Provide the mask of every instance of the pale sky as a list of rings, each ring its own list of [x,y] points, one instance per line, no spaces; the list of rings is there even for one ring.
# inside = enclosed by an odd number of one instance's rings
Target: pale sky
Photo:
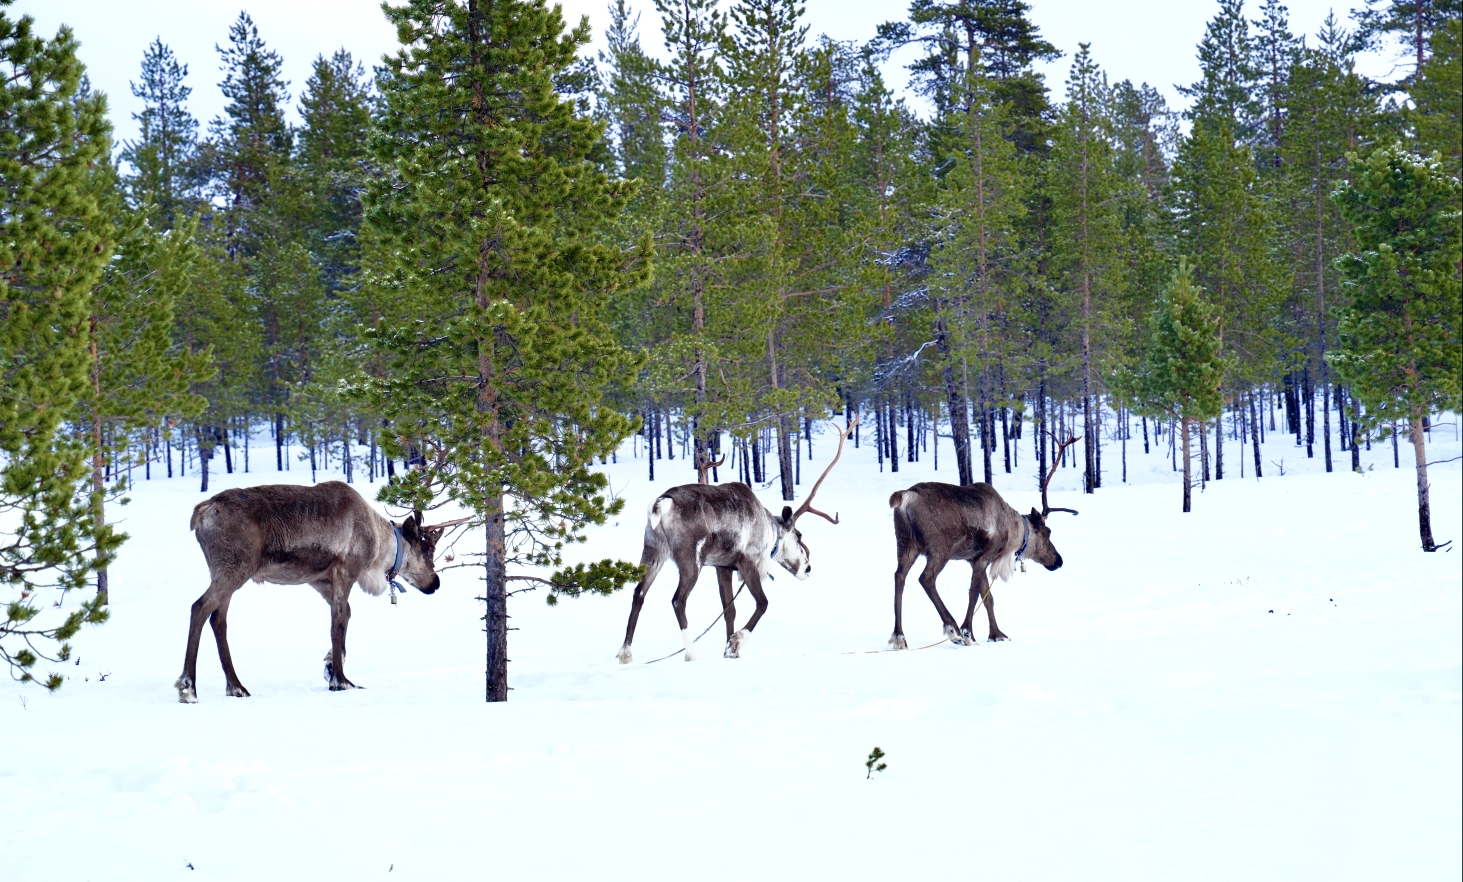
[[[222,78],[215,46],[226,42],[228,28],[241,9],[248,9],[265,41],[282,55],[295,107],[315,57],[345,47],[369,67],[397,44],[376,0],[20,0],[7,10],[10,17],[30,14],[48,37],[62,24],[70,25],[81,43],[81,54],[95,87],[108,94],[118,142],[135,136],[136,126],[130,115],[141,110],[128,85],[137,78],[143,51],[154,37],[160,37],[188,67],[192,111],[203,126],[223,111],[224,101],[216,86]],[[1162,90],[1176,109],[1187,104],[1173,86],[1198,79],[1195,48],[1218,4],[1204,0],[1030,0],[1033,18],[1045,38],[1064,52],[1064,57],[1042,68],[1055,99],[1060,99],[1071,58],[1080,42],[1091,42],[1093,55],[1112,81],[1148,82]],[[880,22],[904,18],[906,0],[806,0],[806,18],[813,35],[824,33],[838,40],[867,41]],[[1292,33],[1315,35],[1330,8],[1349,26],[1348,7],[1321,0],[1294,0],[1290,4]],[[588,14],[596,38],[589,52],[599,51],[601,30],[607,21],[606,0],[561,0],[567,20]],[[631,0],[642,13],[640,32],[648,52],[661,52],[659,26],[651,0]],[[885,72],[890,84],[900,88],[907,78],[903,68],[915,55],[908,50],[892,59]],[[1364,73],[1388,75],[1391,56],[1363,59]],[[1259,0],[1248,0],[1250,18],[1258,17]]]

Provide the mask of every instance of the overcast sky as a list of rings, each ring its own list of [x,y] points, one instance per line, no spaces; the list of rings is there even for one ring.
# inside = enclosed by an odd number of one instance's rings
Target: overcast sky
[[[295,106],[315,57],[345,47],[369,67],[396,45],[376,0],[21,0],[8,9],[9,16],[32,15],[44,34],[51,35],[64,23],[74,30],[94,86],[108,95],[118,142],[134,137],[140,102],[132,96],[129,83],[137,78],[143,50],[157,36],[188,66],[192,113],[204,124],[222,112],[224,102],[216,86],[222,77],[215,45],[227,42],[227,29],[241,9],[248,9],[266,43],[282,54]],[[1056,99],[1060,97],[1072,56],[1079,42],[1091,42],[1094,57],[1113,81],[1147,82],[1161,89],[1177,109],[1187,104],[1173,87],[1194,82],[1199,77],[1194,50],[1218,4],[1207,0],[1031,0],[1032,16],[1045,38],[1064,52],[1064,57],[1041,68]],[[806,20],[813,34],[823,33],[840,40],[867,41],[879,23],[904,17],[907,0],[806,0]],[[1295,0],[1290,4],[1292,32],[1314,36],[1333,4],[1322,0]],[[605,0],[561,0],[569,21],[588,14],[596,40],[588,51],[596,53],[607,17]],[[648,51],[663,51],[652,0],[631,0],[642,11],[641,34]],[[885,73],[892,85],[901,86],[907,81],[903,68],[913,57],[912,49],[894,57]],[[1392,67],[1390,56],[1363,59],[1364,72],[1386,76]],[[1338,19],[1349,25],[1348,6],[1334,6]],[[1248,11],[1257,18],[1258,0],[1249,0]]]

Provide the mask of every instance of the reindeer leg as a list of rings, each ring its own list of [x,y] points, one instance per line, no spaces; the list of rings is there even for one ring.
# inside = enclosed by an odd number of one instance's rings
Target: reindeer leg
[[[232,663],[230,650],[227,640],[227,614],[232,596],[231,592],[224,595],[221,601],[211,615],[209,620],[215,636],[221,663],[226,679],[226,694],[235,697],[247,697],[251,694],[240,682]]]
[[[907,650],[908,646],[902,627],[902,597],[908,572],[919,555],[919,548],[900,535],[898,562],[894,576],[894,630],[887,647],[892,650]]]
[[[333,590],[331,604],[332,619],[331,632],[332,645],[329,664],[327,671],[330,691],[360,688],[346,678],[343,672],[343,659],[346,653],[345,642],[347,628],[351,613],[348,601],[349,583],[342,586],[337,582],[332,585]]]
[[[641,564],[644,569],[644,576],[635,589],[624,641],[616,656],[620,663],[627,664],[632,663],[631,645],[641,609],[649,589],[654,582],[665,560],[664,552],[659,548],[648,543],[643,546]]]
[[[997,626],[994,611],[994,602],[993,593],[985,594],[985,608],[987,613],[989,628],[988,637],[989,641],[1004,641],[1009,639]]]
[[[244,583],[245,578],[235,578],[233,574],[224,574],[213,579],[208,589],[192,605],[190,615],[190,625],[183,671],[174,685],[178,689],[180,703],[196,703],[198,699],[196,689],[196,666],[202,628],[224,597],[228,596]]]
[[[974,611],[982,596],[986,596],[989,604],[989,597],[986,593],[988,584],[987,567],[983,558],[979,557],[971,560],[972,570],[968,610],[961,629],[961,634],[968,645],[973,645],[977,642],[972,631]]]
[[[752,631],[765,612],[768,605],[766,595],[762,588],[760,572],[756,564],[743,556],[737,561],[736,570],[753,596],[756,604],[756,609],[743,628],[729,634],[725,657],[732,658],[740,658],[742,651],[746,648]],[[725,591],[730,592],[730,572],[728,572]]]
[[[964,645],[965,641],[954,618],[943,602],[936,588],[936,579],[946,564],[948,559],[930,552],[926,558],[926,566],[918,579],[936,608],[944,627],[944,634],[954,645]]]
[[[716,567],[718,584],[724,611],[723,616],[727,638],[727,643],[723,657],[732,658],[738,657],[733,643],[735,630],[734,626],[735,618],[734,595],[732,588],[732,577],[735,567]]]
[[[694,648],[693,639],[689,633],[689,625],[685,610],[687,600],[697,581],[700,568],[699,561],[677,559],[676,564],[679,570],[679,581],[677,590],[672,599],[673,609],[678,622],[685,647],[685,661],[695,661],[699,657]]]

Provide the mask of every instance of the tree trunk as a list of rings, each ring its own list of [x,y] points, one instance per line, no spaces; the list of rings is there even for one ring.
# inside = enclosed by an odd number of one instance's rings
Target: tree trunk
[[[945,360],[943,375],[947,405],[950,415],[951,431],[959,482],[962,486],[972,483],[969,424],[965,401],[953,372],[945,326],[942,318],[935,323],[935,337],[938,348]]]
[[[1260,442],[1261,424],[1256,411],[1255,392],[1252,388],[1249,394],[1249,401],[1251,428],[1250,434],[1252,447],[1255,476],[1258,479],[1262,477],[1261,455]]]
[[[1216,481],[1223,479],[1223,406],[1221,402],[1220,412],[1216,418],[1216,425],[1214,435],[1214,460],[1215,468],[1214,472]]]
[[[898,441],[898,430],[895,407],[892,400],[885,398],[884,409],[887,420],[886,427],[886,436],[888,440],[888,450],[891,472],[899,472]]]
[[[488,702],[506,701],[508,697],[507,672],[507,636],[506,535],[502,495],[498,495],[486,500],[486,540],[484,601],[486,608],[484,617],[486,638],[485,697]]]
[[[277,471],[284,471],[284,454],[283,450],[284,442],[284,418],[282,413],[276,413],[274,421],[276,446]]]
[[[777,439],[779,467],[781,472],[781,485],[782,497],[784,501],[792,501],[795,497],[793,463],[792,441],[785,416],[779,416],[777,422]]]
[[[1183,512],[1187,513],[1191,511],[1191,463],[1189,419],[1185,417],[1180,421],[1182,434],[1183,490]]]
[[[1419,407],[1413,406],[1410,421],[1410,433],[1415,456],[1418,503],[1419,528],[1422,547],[1425,552],[1432,552],[1438,550],[1432,535],[1430,516],[1430,502],[1424,434],[1424,411]]]

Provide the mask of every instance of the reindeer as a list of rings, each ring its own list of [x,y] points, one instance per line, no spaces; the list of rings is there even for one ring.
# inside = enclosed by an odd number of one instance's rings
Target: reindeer
[[[227,640],[227,614],[232,595],[249,580],[289,585],[309,584],[332,606],[331,649],[326,656],[325,676],[332,691],[357,688],[343,673],[346,631],[351,613],[347,595],[354,583],[373,596],[401,589],[396,580],[400,575],[424,594],[433,594],[441,584],[434,570],[435,545],[445,529],[461,520],[424,528],[419,510],[398,526],[377,513],[353,488],[341,482],[327,482],[315,486],[271,485],[226,490],[195,506],[189,523],[208,563],[210,588],[193,604],[183,672],[175,684],[182,703],[196,703],[196,661],[204,620],[213,627],[229,696],[249,697],[234,669]]]
[[[894,630],[888,648],[901,650],[909,648],[902,627],[902,596],[907,573],[920,554],[926,556],[926,565],[919,579],[944,624],[944,636],[956,645],[975,644],[972,629],[975,608],[984,597],[991,642],[1009,639],[997,626],[989,589],[995,577],[1008,581],[1016,564],[1028,558],[1052,571],[1062,567],[1062,557],[1051,543],[1046,517],[1057,510],[1077,515],[1074,509],[1049,507],[1046,490],[1055,472],[1061,451],[1077,440],[1074,436],[1057,447],[1052,466],[1041,485],[1042,511],[1022,515],[1005,502],[993,487],[982,482],[964,486],[926,482],[892,494],[889,503],[894,512],[897,560],[894,582]],[[949,560],[969,560],[973,568],[968,609],[962,626],[958,626],[936,590],[936,579]]]
[[[685,611],[686,601],[697,582],[702,566],[715,566],[724,611],[727,639],[724,657],[738,658],[769,605],[761,582],[774,562],[802,581],[810,575],[810,553],[795,525],[799,517],[809,512],[837,525],[840,520],[810,506],[821,485],[841,455],[843,443],[860,421],[856,414],[839,436],[836,454],[796,512],[788,505],[776,516],[759,501],[748,485],[738,482],[715,485],[691,484],[674,487],[659,496],[649,507],[641,563],[645,573],[635,590],[624,642],[616,656],[622,664],[632,663],[631,645],[640,611],[647,592],[667,559],[673,560],[679,572],[679,585],[671,601],[685,645],[685,661],[697,660]],[[755,600],[756,610],[741,630],[736,630],[732,574],[738,573]]]

